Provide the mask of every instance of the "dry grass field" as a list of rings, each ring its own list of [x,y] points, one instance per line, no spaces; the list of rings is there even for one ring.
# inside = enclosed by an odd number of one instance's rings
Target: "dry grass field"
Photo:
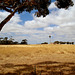
[[[52,44],[44,44],[42,45],[0,45],[0,75],[75,75],[75,45],[60,45],[54,44],[56,45]]]

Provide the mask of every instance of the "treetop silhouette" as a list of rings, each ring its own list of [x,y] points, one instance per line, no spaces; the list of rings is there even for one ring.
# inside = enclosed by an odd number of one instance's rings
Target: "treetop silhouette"
[[[49,14],[48,6],[51,4],[51,0],[1,0],[0,3],[0,10],[4,10],[8,12],[10,12],[10,13],[0,24],[0,31],[6,23],[13,17],[16,12],[20,13],[19,14],[23,12],[24,11],[31,13],[30,12],[34,9],[39,11],[35,12],[35,15],[38,17],[43,16],[44,17]],[[63,8],[68,9],[69,6],[73,6],[74,5],[72,0],[56,0],[55,5],[59,8]]]

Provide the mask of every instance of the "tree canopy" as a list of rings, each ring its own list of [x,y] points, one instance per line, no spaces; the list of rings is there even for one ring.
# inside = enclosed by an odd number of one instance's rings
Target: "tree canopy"
[[[24,11],[30,12],[34,9],[39,11],[35,12],[35,15],[38,17],[43,16],[44,17],[49,14],[48,6],[51,4],[51,0],[1,0],[0,3],[0,10],[4,10],[8,12],[10,12],[10,16],[9,14],[0,24],[0,31],[4,25],[12,18],[12,15],[13,17],[15,13],[18,12],[19,14],[23,12]],[[55,5],[59,8],[63,8],[67,9],[69,6],[73,6],[74,5],[72,0],[56,0]]]

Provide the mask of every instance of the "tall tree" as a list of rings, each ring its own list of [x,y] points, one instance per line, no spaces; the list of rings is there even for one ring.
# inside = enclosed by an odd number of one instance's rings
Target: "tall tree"
[[[32,12],[30,11],[34,9],[37,10],[39,11],[34,13],[36,14],[34,15],[37,15],[37,17],[40,17],[42,14],[43,16],[44,17],[49,14],[48,6],[51,4],[51,0],[0,0],[0,9],[2,10],[4,10],[11,13],[0,23],[0,31],[4,25],[12,18],[12,15],[13,17],[16,12],[20,13],[19,14],[23,12],[23,11]],[[59,8],[66,8],[66,10],[69,6],[73,6],[73,4],[72,0],[56,0],[55,5]]]

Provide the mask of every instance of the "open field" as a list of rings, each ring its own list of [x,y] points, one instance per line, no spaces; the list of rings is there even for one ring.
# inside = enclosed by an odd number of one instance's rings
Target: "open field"
[[[44,75],[75,75],[75,45],[57,45],[51,44],[48,44],[44,45],[0,45],[0,75],[35,75],[30,73],[34,72],[36,68],[36,71],[37,75],[41,75],[39,74]]]

